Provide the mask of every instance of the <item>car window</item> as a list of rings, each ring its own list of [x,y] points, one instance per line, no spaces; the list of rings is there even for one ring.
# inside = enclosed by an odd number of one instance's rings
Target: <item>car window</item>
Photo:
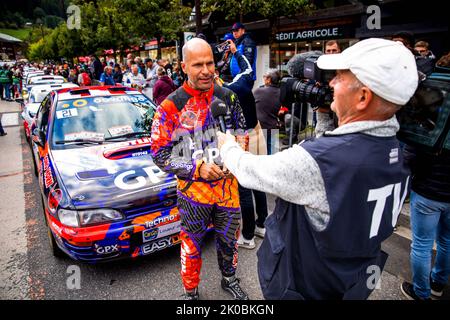
[[[79,139],[98,140],[102,141],[125,135],[133,136],[134,133],[150,133],[151,129],[151,123],[156,107],[147,97],[141,94],[124,95],[120,95],[96,97],[89,97],[77,99],[60,101],[57,103],[54,120],[52,138],[53,143],[74,140]]]
[[[36,117],[36,123],[37,127],[44,131],[46,133],[47,133],[48,125],[48,119],[50,108],[51,100],[49,95],[47,98],[45,98],[40,107],[38,113]]]

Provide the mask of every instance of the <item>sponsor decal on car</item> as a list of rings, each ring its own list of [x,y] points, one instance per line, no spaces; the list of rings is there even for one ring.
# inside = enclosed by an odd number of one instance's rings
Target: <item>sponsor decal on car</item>
[[[50,167],[50,162],[47,154],[43,159],[43,166],[44,174],[43,172],[44,182],[45,188],[48,189],[54,183],[52,171]]]
[[[115,252],[119,252],[119,244],[110,245],[104,246],[100,246],[97,244],[95,244],[94,249],[96,253],[101,255],[113,253]]]
[[[148,229],[143,231],[143,242],[147,242],[156,239],[160,238],[177,233],[180,231],[180,227],[181,225],[180,221],[176,221],[173,223],[167,224],[162,226],[158,228]]]
[[[142,252],[144,255],[152,253],[156,251],[158,251],[168,247],[172,245],[172,238],[170,237],[166,237],[168,238],[163,238],[143,245],[141,248]]]

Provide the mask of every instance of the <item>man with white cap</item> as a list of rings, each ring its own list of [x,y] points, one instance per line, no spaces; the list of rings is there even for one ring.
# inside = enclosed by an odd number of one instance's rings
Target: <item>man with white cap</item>
[[[221,154],[225,164],[243,186],[279,196],[274,213],[265,221],[266,236],[258,252],[258,273],[263,294],[266,299],[366,299],[377,284],[388,255],[381,250],[381,242],[391,235],[409,188],[410,173],[404,163],[396,133],[400,127],[394,113],[410,100],[418,85],[417,67],[412,53],[399,43],[382,39],[368,39],[359,42],[339,54],[320,56],[317,63],[320,69],[338,70],[330,85],[334,91],[334,97],[331,107],[339,119],[339,127],[331,131],[334,123],[326,110],[319,110],[316,138],[270,156],[256,156],[243,151],[236,143],[232,134],[218,134],[222,144]]]

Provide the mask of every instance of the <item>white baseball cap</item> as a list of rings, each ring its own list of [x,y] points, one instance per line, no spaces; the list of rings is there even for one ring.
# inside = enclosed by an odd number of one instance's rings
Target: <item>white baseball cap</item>
[[[389,101],[398,105],[403,105],[407,103],[413,95],[417,88],[418,84],[418,73],[415,59],[411,51],[399,42],[377,38],[370,38],[359,42],[348,48],[339,54],[321,55],[317,62],[318,67],[322,69],[335,70],[350,70],[357,78],[361,82],[379,96]]]

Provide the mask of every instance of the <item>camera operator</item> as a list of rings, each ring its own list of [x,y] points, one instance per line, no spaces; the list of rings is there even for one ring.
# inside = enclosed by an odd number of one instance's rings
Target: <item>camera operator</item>
[[[417,69],[412,53],[399,43],[382,39],[368,39],[357,43],[340,54],[320,56],[317,62],[320,69],[338,70],[330,85],[335,91],[331,108],[339,119],[339,127],[331,131],[317,132],[319,127],[325,128],[334,124],[325,110],[319,108],[318,121],[323,125],[316,127],[317,138],[270,156],[257,156],[244,152],[236,143],[232,134],[219,134],[219,142],[224,163],[243,186],[274,194],[279,196],[274,213],[265,220],[266,236],[258,252],[258,273],[263,294],[266,299],[366,299],[375,287],[374,270],[380,275],[388,255],[381,250],[381,242],[391,235],[403,202],[408,191],[409,171],[404,163],[396,135],[399,127],[395,114],[400,107],[408,102],[416,90],[418,83]]]

